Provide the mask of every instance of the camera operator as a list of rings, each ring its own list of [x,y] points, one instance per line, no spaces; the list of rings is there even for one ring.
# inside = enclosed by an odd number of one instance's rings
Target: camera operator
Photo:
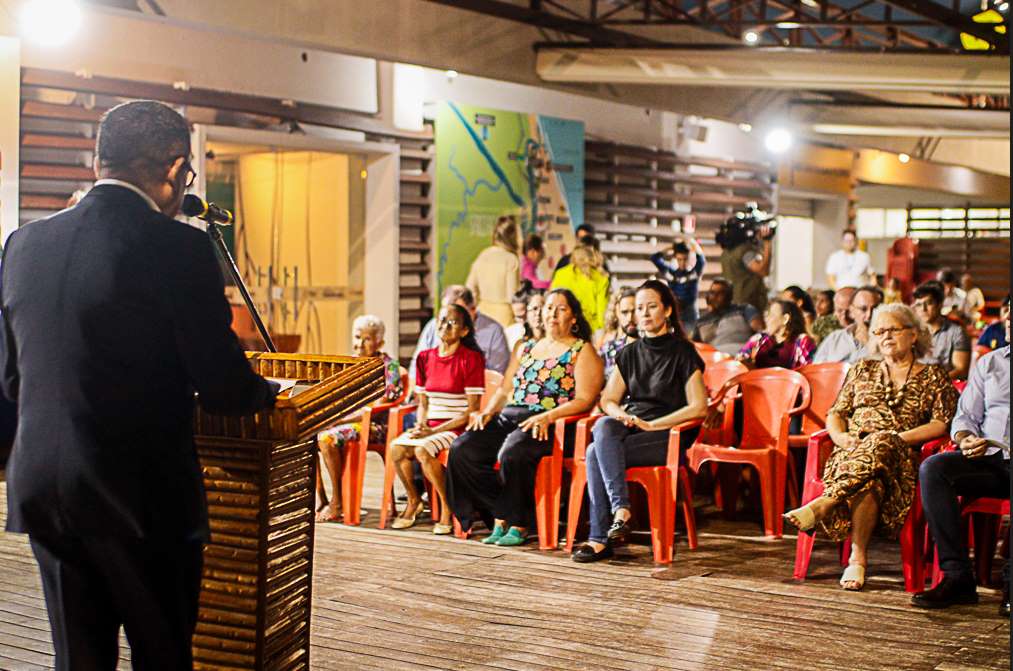
[[[752,305],[762,314],[767,305],[767,290],[764,279],[770,272],[772,249],[772,240],[776,225],[753,206],[748,212],[737,214],[722,225],[715,239],[723,250],[720,257],[722,275],[733,283],[733,303]]]

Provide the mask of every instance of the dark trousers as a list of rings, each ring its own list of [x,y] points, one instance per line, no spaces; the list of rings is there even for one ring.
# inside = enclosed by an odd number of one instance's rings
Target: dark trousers
[[[508,525],[529,528],[534,520],[534,487],[539,461],[552,452],[552,429],[547,441],[534,440],[530,434],[519,429],[519,424],[536,413],[519,406],[508,406],[489,422],[483,430],[465,432],[456,439],[449,450],[447,470],[447,493],[451,508],[464,529],[469,529],[475,513],[479,514],[491,529],[492,518],[505,520]],[[498,471],[494,468],[498,460],[500,465]]]
[[[101,671],[115,669],[118,662],[118,635],[122,624],[131,649],[133,669],[177,671],[192,668],[191,641],[196,624],[201,576],[203,542],[197,541],[162,542],[106,538],[50,539],[31,536],[31,545],[39,565],[56,656],[55,669]]]
[[[973,580],[973,572],[962,530],[958,496],[973,497],[1010,498],[1010,478],[1009,461],[1004,459],[1001,453],[972,459],[966,458],[961,452],[945,452],[931,456],[921,464],[919,473],[922,503],[930,531],[937,545],[940,568],[948,577],[960,580]]]

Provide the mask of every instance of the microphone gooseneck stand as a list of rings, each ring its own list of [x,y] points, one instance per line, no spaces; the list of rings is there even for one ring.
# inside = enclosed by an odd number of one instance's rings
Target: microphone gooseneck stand
[[[219,225],[207,220],[207,230],[210,237],[214,241],[220,255],[227,265],[233,278],[243,297],[249,311],[268,351],[276,354],[277,349],[256,307],[234,259],[226,245]]]

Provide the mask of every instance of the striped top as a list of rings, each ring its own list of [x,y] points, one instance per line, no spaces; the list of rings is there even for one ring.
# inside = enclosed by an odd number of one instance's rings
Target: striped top
[[[468,410],[467,395],[480,395],[484,393],[484,358],[481,353],[460,345],[457,350],[449,356],[440,356],[438,348],[427,349],[419,354],[416,363],[416,391],[425,395],[427,399],[427,417],[431,426],[456,417]]]

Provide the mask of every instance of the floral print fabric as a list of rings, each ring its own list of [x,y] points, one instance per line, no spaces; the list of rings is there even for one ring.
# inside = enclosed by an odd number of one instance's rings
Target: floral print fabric
[[[575,384],[574,369],[577,356],[586,342],[578,338],[562,356],[543,359],[534,358],[532,350],[537,341],[530,339],[523,344],[519,357],[519,366],[513,381],[513,390],[509,405],[525,407],[536,412],[551,410],[573,399],[575,394]]]

